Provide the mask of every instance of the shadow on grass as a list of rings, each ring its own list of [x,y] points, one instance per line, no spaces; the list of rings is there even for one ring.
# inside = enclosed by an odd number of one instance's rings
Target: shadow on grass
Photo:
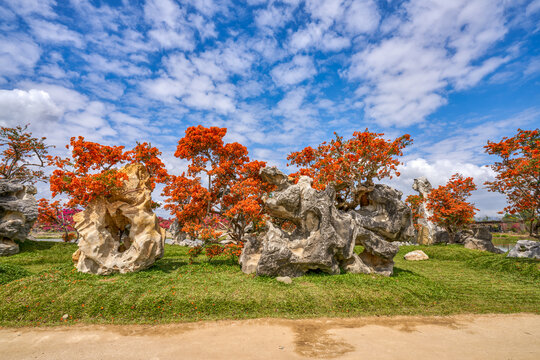
[[[164,258],[166,259],[161,259],[155,262],[153,266],[148,269],[143,271],[149,271],[169,273],[176,270],[181,267],[188,265],[188,262],[184,260],[177,258]]]
[[[394,267],[393,271],[393,275],[391,277],[411,276],[416,277],[423,277],[417,273],[414,272],[409,270],[398,268],[400,267]]]
[[[20,253],[24,252],[29,253],[27,252],[32,252],[44,250],[47,250],[59,244],[64,244],[59,242],[39,241],[27,240],[24,242],[19,244],[20,249]]]

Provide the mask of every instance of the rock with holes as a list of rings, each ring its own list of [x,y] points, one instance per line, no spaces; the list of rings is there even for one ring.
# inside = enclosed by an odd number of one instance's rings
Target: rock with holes
[[[431,211],[427,209],[425,201],[419,206],[419,217],[418,221],[419,229],[417,235],[417,243],[423,245],[429,245],[441,243],[446,243],[450,242],[450,238],[449,233],[428,219],[433,215]],[[433,188],[427,178],[423,176],[415,179],[412,188],[420,194],[425,200]]]
[[[164,249],[165,230],[159,226],[158,219],[152,210],[151,189],[149,181],[149,176],[144,166],[137,164],[130,164],[119,170],[129,176],[122,188],[109,198],[97,198],[88,204],[85,210],[74,215],[75,225],[80,234],[79,248],[73,255],[73,260],[77,269],[82,272],[103,275],[114,273],[123,273],[139,271],[148,268],[158,259],[162,257]]]
[[[519,240],[513,248],[508,253],[507,257],[526,258],[540,260],[540,241],[524,240]]]
[[[298,277],[310,270],[318,270],[332,274],[339,274],[341,269],[353,273],[374,273],[390,276],[393,271],[393,258],[399,249],[392,241],[411,241],[414,237],[410,209],[400,201],[401,193],[383,185],[376,185],[373,191],[368,195],[369,205],[357,211],[342,212],[334,206],[335,192],[330,185],[323,191],[318,191],[312,188],[312,178],[302,176],[296,185],[284,174],[274,167],[261,169],[261,177],[266,181],[275,185],[277,189],[271,198],[265,199],[265,209],[274,221],[267,222],[267,231],[257,237],[249,237],[244,247],[240,260],[243,272],[261,275]],[[289,232],[277,224],[284,221],[294,225],[294,230]],[[355,254],[354,249],[355,245],[362,245],[365,250],[360,254]]]
[[[28,236],[33,225],[37,219],[38,213],[38,205],[34,196],[36,193],[36,188],[31,185],[25,185],[11,181],[0,179],[0,256],[11,255],[18,253],[19,249],[17,242],[23,242]]]
[[[473,227],[469,230],[464,230],[455,238],[459,238],[461,243],[463,243],[464,247],[469,249],[492,252],[498,254],[503,253],[503,251],[495,247],[492,242],[492,235],[488,226],[478,225]]]

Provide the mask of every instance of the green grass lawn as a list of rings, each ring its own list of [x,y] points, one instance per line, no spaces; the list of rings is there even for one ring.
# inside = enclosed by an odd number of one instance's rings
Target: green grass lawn
[[[492,233],[492,241],[494,245],[499,245],[514,244],[519,240],[535,240],[529,236],[525,234],[502,233]]]
[[[441,315],[461,313],[504,313],[525,312],[540,313],[540,262],[521,259],[508,259],[504,256],[466,249],[457,245],[421,247],[430,257],[429,261],[411,262],[403,261],[403,254],[418,247],[403,247],[395,258],[395,274],[391,277],[358,274],[328,275],[315,272],[294,280],[291,285],[282,284],[271,278],[243,274],[238,265],[227,259],[208,261],[203,257],[196,264],[188,264],[187,248],[166,245],[164,257],[148,270],[131,274],[100,276],[79,273],[72,267],[71,254],[77,249],[75,244],[28,241],[21,246],[21,253],[10,257],[0,258],[0,326],[25,326],[65,324],[61,316],[69,314],[68,323],[162,323],[206,320],[272,317],[295,318],[318,317],[346,317],[372,315]]]

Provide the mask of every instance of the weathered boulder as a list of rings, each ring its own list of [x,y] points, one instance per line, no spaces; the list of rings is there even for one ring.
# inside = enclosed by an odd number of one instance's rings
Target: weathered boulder
[[[492,252],[493,253],[503,253],[503,251],[495,247],[492,242],[492,235],[490,231],[488,226],[473,226],[472,229],[462,231],[459,237],[460,237],[465,248],[476,250]]]
[[[3,179],[0,179],[0,256],[11,255],[15,254],[19,252],[19,247],[16,241],[23,242],[28,236],[33,225],[37,219],[38,213],[38,205],[34,196],[36,193],[36,188],[31,185],[24,185]]]
[[[540,260],[540,242],[531,240],[519,240],[513,248],[508,253],[507,257],[526,258]]]
[[[73,260],[77,269],[82,272],[103,275],[114,273],[124,273],[138,271],[148,268],[158,259],[162,257],[164,249],[165,230],[159,226],[158,219],[152,210],[151,191],[148,174],[144,166],[136,163],[124,166],[120,171],[128,175],[128,180],[124,182],[123,187],[109,198],[97,198],[90,203],[85,210],[74,215],[75,225],[80,234],[79,248],[73,255]]]
[[[418,223],[419,227],[417,235],[417,243],[423,245],[429,245],[441,243],[447,243],[450,241],[450,237],[447,231],[433,223],[433,222],[428,219],[433,215],[431,211],[427,209],[426,202],[424,201],[419,208],[419,216]],[[426,200],[432,189],[431,183],[424,176],[415,179],[412,188],[420,194]]]
[[[426,254],[421,250],[415,250],[405,254],[404,258],[405,260],[414,261],[428,260],[429,258],[427,254]]]
[[[338,211],[334,204],[335,192],[330,185],[323,191],[318,191],[312,188],[312,178],[302,176],[296,185],[276,167],[261,169],[261,177],[266,181],[276,185],[277,189],[272,197],[265,199],[265,209],[273,219],[294,224],[294,230],[290,233],[271,221],[267,221],[267,231],[257,237],[250,236],[244,247],[240,260],[243,272],[261,275],[298,277],[310,270],[319,270],[332,274],[339,274],[341,269],[353,273],[376,273],[388,276],[393,273],[393,259],[399,247],[391,241],[410,241],[414,236],[410,210],[399,200],[401,193],[383,185],[377,185],[369,197],[369,204],[364,210],[346,212]],[[364,251],[359,255],[353,251],[356,244],[364,246]]]

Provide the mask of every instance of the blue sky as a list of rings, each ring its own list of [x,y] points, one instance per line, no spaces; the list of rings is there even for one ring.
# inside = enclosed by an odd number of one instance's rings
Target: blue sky
[[[409,195],[413,179],[424,174],[435,185],[443,184],[455,171],[474,177],[480,189],[472,197],[483,215],[495,215],[505,204],[503,197],[481,188],[481,183],[494,177],[487,165],[496,160],[483,154],[484,143],[515,133],[517,128],[532,129],[540,125],[540,0],[419,0],[403,1],[381,0],[284,1],[152,0],[145,1],[29,0],[0,0],[0,125],[7,126],[29,123],[34,134],[44,136],[61,152],[71,136],[81,135],[99,143],[133,146],[136,141],[149,141],[160,148],[170,172],[180,173],[186,165],[172,155],[187,126],[198,125],[228,127],[227,141],[238,141],[247,146],[252,158],[264,160],[285,170],[287,153],[330,139],[334,130],[348,138],[353,131],[367,128],[394,137],[409,132],[416,142],[406,152],[400,178],[388,182]]]

